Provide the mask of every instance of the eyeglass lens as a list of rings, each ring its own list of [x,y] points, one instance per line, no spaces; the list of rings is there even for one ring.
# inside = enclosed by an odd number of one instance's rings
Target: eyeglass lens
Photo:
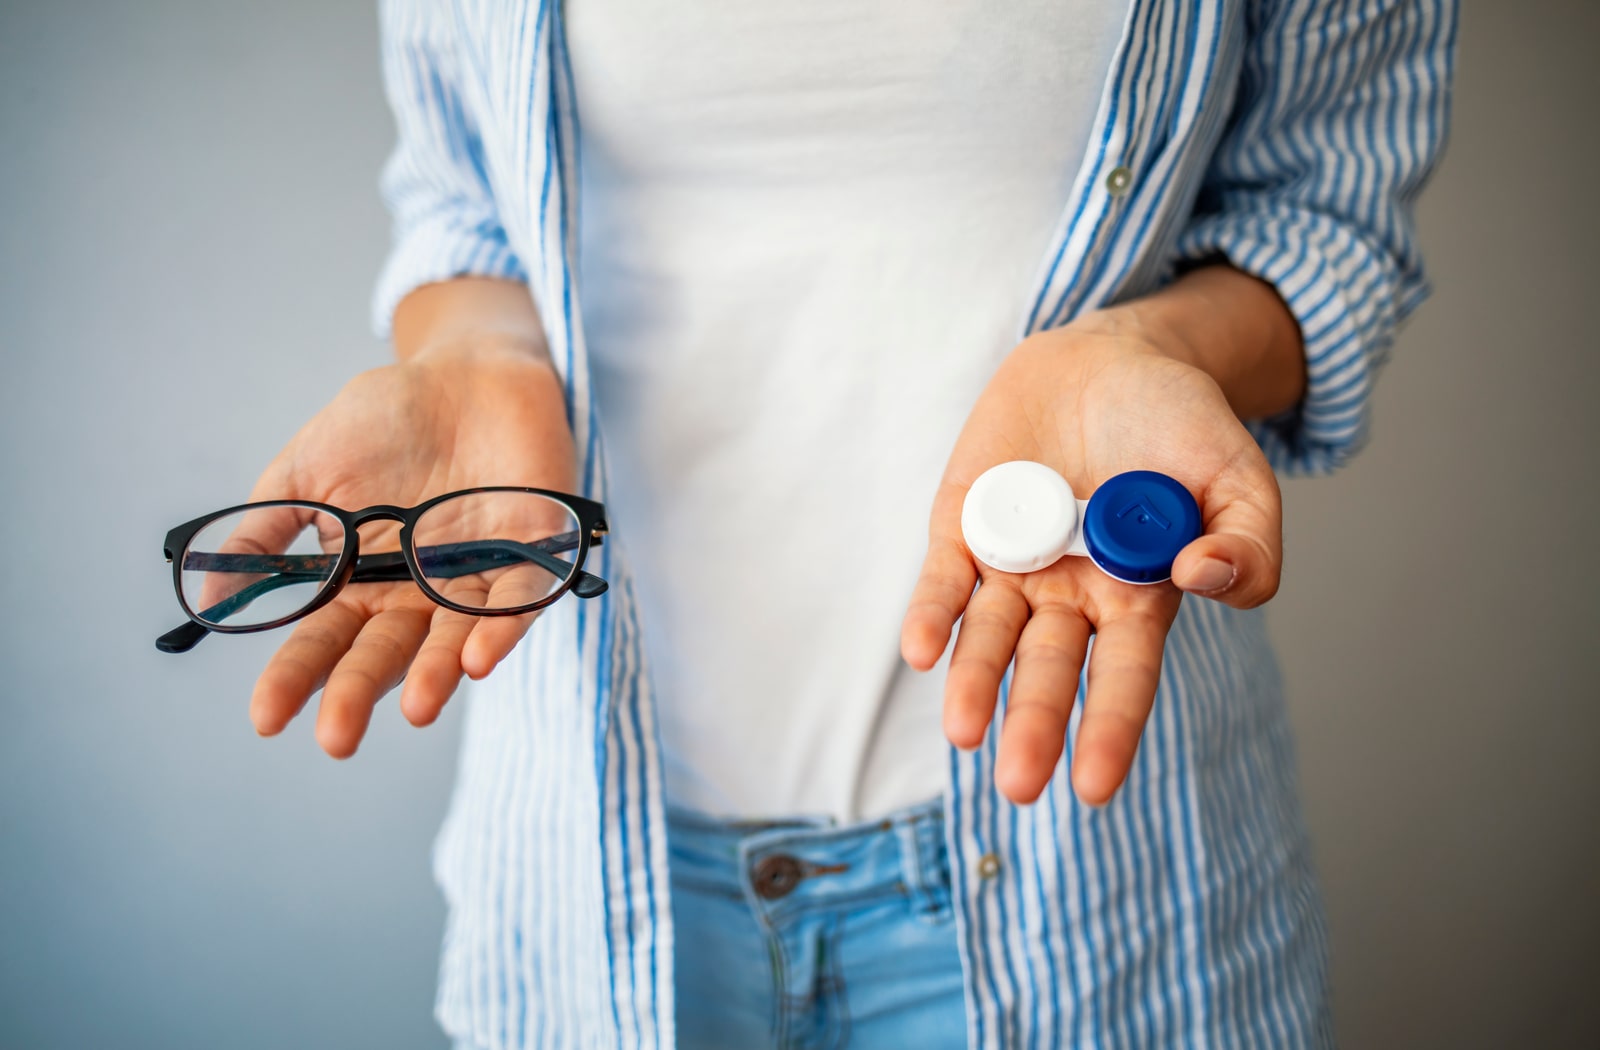
[[[203,621],[219,626],[251,627],[280,621],[304,610],[332,580],[345,542],[344,528],[338,519],[311,506],[288,505],[248,508],[213,520],[192,538],[182,556],[181,588],[186,605]]]
[[[529,605],[553,595],[575,575],[580,542],[580,524],[573,511],[561,502],[529,492],[492,491],[456,496],[433,506],[418,518],[412,532],[413,553],[424,578],[426,588],[447,601],[473,610],[500,611]]]

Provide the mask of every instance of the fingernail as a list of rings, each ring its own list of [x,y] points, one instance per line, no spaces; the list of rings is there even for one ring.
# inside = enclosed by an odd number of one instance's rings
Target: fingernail
[[[1223,560],[1208,557],[1202,559],[1196,569],[1191,575],[1187,590],[1203,593],[1210,593],[1224,590],[1233,582],[1236,572],[1235,567]]]

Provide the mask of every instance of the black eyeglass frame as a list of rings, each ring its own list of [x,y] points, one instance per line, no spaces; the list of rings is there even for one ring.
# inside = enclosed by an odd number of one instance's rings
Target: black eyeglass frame
[[[155,644],[162,652],[179,653],[190,650],[209,633],[242,634],[272,630],[297,621],[326,606],[350,582],[415,582],[428,598],[443,607],[472,616],[519,616],[551,606],[569,591],[588,599],[606,592],[608,583],[583,569],[591,547],[600,545],[609,529],[603,504],[556,490],[509,486],[484,486],[448,492],[410,508],[379,504],[354,511],[314,501],[288,499],[251,502],[215,511],[170,529],[163,543],[163,554],[173,566],[173,589],[189,622],[162,635]],[[436,591],[427,581],[417,560],[412,535],[417,521],[434,506],[459,497],[497,492],[538,495],[565,506],[578,521],[576,555],[570,571],[555,590],[534,602],[505,609],[484,609],[454,603]],[[180,556],[201,531],[217,520],[241,512],[277,506],[296,507],[321,512],[341,522],[345,538],[333,571],[312,600],[291,614],[262,624],[228,625],[206,621],[188,604],[183,587],[184,558]],[[375,521],[398,521],[400,550],[360,555],[359,526]]]

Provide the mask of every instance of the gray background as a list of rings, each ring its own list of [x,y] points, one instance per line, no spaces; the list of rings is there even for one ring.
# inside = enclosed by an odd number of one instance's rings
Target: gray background
[[[452,775],[458,712],[422,733],[384,704],[361,756],[344,765],[322,758],[305,723],[272,742],[256,740],[244,715],[250,685],[273,639],[213,640],[181,660],[155,653],[151,638],[176,622],[158,539],[176,520],[244,496],[258,469],[351,373],[385,360],[366,328],[366,298],[387,237],[373,182],[392,135],[378,84],[375,19],[369,4],[53,3],[0,5],[0,253],[0,618],[0,1043],[7,1047],[439,1047],[429,1010],[442,913],[426,863]],[[1592,4],[1467,2],[1453,149],[1420,214],[1438,294],[1402,337],[1380,390],[1375,442],[1355,466],[1332,480],[1288,484],[1289,569],[1272,617],[1292,690],[1307,805],[1331,911],[1338,1021],[1348,1047],[1600,1046],[1600,761],[1600,689],[1586,675],[1600,603],[1600,369],[1589,315],[1596,301],[1596,9]]]

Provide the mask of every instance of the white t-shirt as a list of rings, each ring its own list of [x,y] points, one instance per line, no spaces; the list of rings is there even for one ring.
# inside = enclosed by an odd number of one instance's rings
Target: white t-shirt
[[[808,814],[848,821],[871,818],[940,794],[948,773],[940,716],[944,673],[913,673],[899,659],[899,626],[924,552],[932,497],[966,413],[1017,336],[1027,294],[1077,173],[1128,4],[1082,0],[822,0],[784,5],[705,0],[671,4],[570,0],[565,8],[581,135],[581,285],[591,364],[611,472],[609,517],[634,571],[665,748],[668,798],[675,805],[738,819]]]

